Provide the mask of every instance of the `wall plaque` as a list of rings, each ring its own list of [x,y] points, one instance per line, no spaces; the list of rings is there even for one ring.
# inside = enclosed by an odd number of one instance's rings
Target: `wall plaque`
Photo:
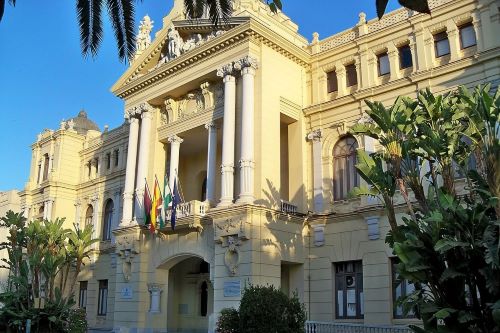
[[[240,297],[241,295],[241,281],[237,280],[238,281],[225,281],[224,284],[224,297]]]
[[[131,286],[130,285],[126,285],[121,288],[121,299],[132,299],[133,297],[133,291]]]

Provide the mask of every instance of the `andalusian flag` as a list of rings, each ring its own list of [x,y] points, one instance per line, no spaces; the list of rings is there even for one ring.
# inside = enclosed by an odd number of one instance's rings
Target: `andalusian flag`
[[[159,218],[161,218],[162,197],[161,192],[158,181],[155,176],[155,183],[154,188],[153,199],[151,209],[151,220],[150,229],[152,233],[156,230]]]
[[[147,183],[147,179],[145,182],[145,187],[143,199],[144,219],[144,225],[150,225],[151,223],[151,209],[152,205],[150,192]]]
[[[177,179],[175,179],[174,184],[173,195],[172,200],[172,204],[171,223],[171,227],[173,231],[175,228],[177,213],[177,207],[180,203],[180,195],[178,190]]]
[[[160,223],[160,228],[164,228],[166,219],[166,214],[171,205],[172,201],[172,194],[171,189],[170,189],[168,180],[167,175],[165,175],[164,180],[164,190],[163,195],[164,193],[163,204],[163,208]]]

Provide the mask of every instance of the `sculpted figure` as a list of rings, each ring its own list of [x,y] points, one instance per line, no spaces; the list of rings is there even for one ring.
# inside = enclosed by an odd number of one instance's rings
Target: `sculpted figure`
[[[179,56],[180,56],[183,42],[178,32],[173,25],[170,25],[167,35],[168,41],[168,49],[167,54],[168,60],[171,60]]]
[[[151,43],[151,38],[150,34],[153,28],[153,22],[147,14],[140,23],[139,30],[136,40],[136,56],[140,55]]]

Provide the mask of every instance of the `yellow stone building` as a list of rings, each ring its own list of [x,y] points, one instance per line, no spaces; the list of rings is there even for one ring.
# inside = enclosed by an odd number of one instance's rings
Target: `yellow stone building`
[[[348,191],[360,182],[354,168],[356,149],[377,150],[376,141],[347,135],[350,126],[364,120],[365,98],[390,105],[398,95],[416,96],[418,90],[429,87],[434,93],[444,93],[461,85],[472,86],[490,81],[496,87],[500,80],[500,23],[499,0],[430,0],[432,16],[401,9],[388,14],[381,20],[368,20],[362,12],[355,27],[323,39],[315,33],[311,42],[298,33],[298,26],[282,13],[273,14],[261,0],[234,0],[234,13],[227,25],[215,31],[207,18],[186,19],[182,0],[175,0],[172,10],[163,20],[162,28],[151,38],[153,23],[147,16],[140,24],[135,60],[112,88],[113,93],[125,101],[125,123],[117,128],[100,130],[83,111],[54,130],[44,130],[33,145],[30,177],[21,196],[21,208],[30,219],[66,217],[68,226],[92,224],[99,239],[79,280],[78,304],[86,309],[91,329],[122,332],[212,332],[221,308],[237,307],[246,284],[275,285],[290,294],[296,291],[308,310],[308,319],[317,323],[315,333],[329,326],[348,323],[364,326],[408,324],[412,319],[403,317],[393,300],[411,290],[411,284],[396,285],[392,268],[392,253],[383,241],[389,228],[382,206],[375,200],[348,198]],[[162,187],[165,173],[172,189],[176,179],[182,196],[175,231],[168,225],[154,235],[144,228],[142,200],[146,180],[152,190],[156,176]]]

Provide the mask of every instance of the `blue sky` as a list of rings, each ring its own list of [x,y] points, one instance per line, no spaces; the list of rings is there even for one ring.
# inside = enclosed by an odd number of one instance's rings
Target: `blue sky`
[[[50,0],[38,1],[20,0],[15,7],[7,6],[4,17],[0,25],[0,157],[0,190],[22,189],[29,175],[29,166],[31,155],[30,146],[36,139],[37,134],[45,128],[57,129],[61,120],[75,115],[84,107],[92,120],[96,121],[101,128],[106,124],[113,128],[123,123],[123,102],[110,93],[109,89],[128,66],[118,61],[114,38],[107,22],[104,40],[97,58],[83,58],[80,52],[79,37],[74,0]],[[310,40],[313,32],[318,31],[321,39],[352,26],[357,22],[359,12],[364,11],[370,19],[375,17],[375,0],[353,0],[349,1],[315,0],[304,1],[283,0],[285,13],[300,27],[300,33]],[[174,0],[144,0],[136,9],[137,22],[147,13],[155,22],[154,32],[161,28],[161,18],[168,13]],[[397,2],[392,0],[388,9],[396,9]]]

